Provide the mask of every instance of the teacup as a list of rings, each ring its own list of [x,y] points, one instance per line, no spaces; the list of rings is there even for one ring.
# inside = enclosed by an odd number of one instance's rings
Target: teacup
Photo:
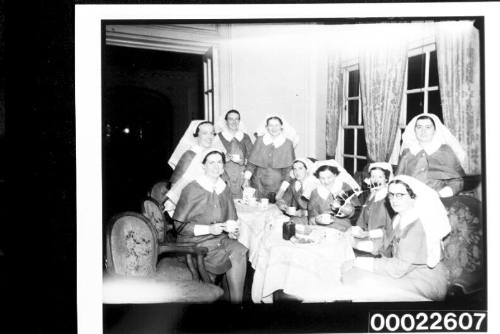
[[[269,200],[266,198],[261,198],[260,200],[260,204],[261,208],[265,209],[268,208]]]
[[[296,213],[296,207],[293,207],[291,206],[287,208],[286,213],[291,216],[294,216]]]
[[[252,206],[256,206],[257,204],[257,199],[255,197],[252,197],[248,198],[248,205]]]
[[[240,223],[238,221],[232,220],[228,220],[226,223],[226,228],[225,230],[230,233],[233,233],[239,229]]]
[[[235,162],[239,162],[240,160],[240,155],[238,154],[232,154],[231,156],[233,161]]]

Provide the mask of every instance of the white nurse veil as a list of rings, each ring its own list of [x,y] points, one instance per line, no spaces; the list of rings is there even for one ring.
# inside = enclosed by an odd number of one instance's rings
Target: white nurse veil
[[[441,259],[442,251],[442,239],[450,233],[451,228],[447,212],[437,192],[420,181],[412,177],[404,175],[398,175],[392,181],[399,180],[407,184],[416,195],[415,202],[415,208],[426,235],[427,253],[427,265],[432,268],[436,266]],[[393,224],[397,224],[400,219],[395,219]]]
[[[266,124],[267,126],[267,120],[272,117],[276,117],[280,119],[283,123],[282,128],[282,133],[284,137],[292,141],[294,147],[296,147],[299,142],[299,137],[295,129],[283,116],[276,114],[267,114],[264,119],[259,125],[256,130],[256,134],[259,136],[265,135],[267,132]]]
[[[441,145],[446,144],[453,150],[461,165],[464,168],[466,157],[466,152],[456,138],[437,116],[431,113],[424,114],[420,114],[414,117],[408,124],[402,136],[402,141],[401,152],[408,147],[412,154],[416,154],[423,148],[416,137],[415,126],[418,119],[424,116],[431,118],[435,125],[435,132],[430,147],[430,151],[426,150],[428,154],[434,153]]]
[[[174,170],[178,163],[181,157],[186,151],[198,146],[198,142],[196,137],[194,137],[194,134],[198,125],[203,122],[207,122],[204,120],[192,120],[184,134],[181,138],[174,151],[170,157],[168,161],[169,166]],[[224,148],[218,137],[215,137],[212,145],[214,149],[225,152]]]

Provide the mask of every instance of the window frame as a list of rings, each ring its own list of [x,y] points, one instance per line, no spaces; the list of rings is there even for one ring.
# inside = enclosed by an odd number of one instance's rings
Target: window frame
[[[348,91],[349,87],[349,72],[359,70],[359,62],[355,61],[355,62],[352,61],[347,63],[342,67],[343,75],[343,105],[341,119],[341,129],[338,142],[341,163],[344,167],[344,159],[349,158],[353,159],[353,169],[352,174],[353,174],[361,170],[358,167],[358,160],[368,160],[368,156],[358,154],[358,138],[359,130],[365,131],[364,123],[360,125],[362,118],[362,108],[360,90],[360,86],[358,83],[358,94],[354,97],[349,97]],[[354,100],[358,100],[358,125],[349,125],[348,122],[349,116],[348,114],[349,102]],[[347,153],[344,152],[345,136],[345,129],[353,129],[354,131],[353,154]]]
[[[407,119],[407,94],[424,93],[424,97],[423,114],[429,113],[429,92],[436,91],[440,89],[439,83],[433,86],[429,86],[430,68],[430,53],[436,50],[436,41],[432,38],[427,38],[411,44],[408,49],[406,60],[406,66],[404,80],[404,92],[401,104],[400,114],[398,126],[399,132],[395,143],[390,161],[394,161],[399,156],[402,136],[407,124],[410,120]],[[341,131],[339,131],[338,143],[336,152],[336,156],[340,157],[343,166],[345,157],[354,158],[353,173],[359,172],[358,165],[358,160],[363,159],[367,160],[369,156],[362,156],[357,154],[357,150],[358,130],[355,131],[354,150],[355,154],[344,154],[344,147],[345,129],[361,129],[365,130],[364,124],[355,126],[348,124],[348,100],[359,99],[359,114],[362,115],[362,108],[360,90],[360,86],[358,86],[358,96],[354,98],[348,96],[349,75],[349,71],[355,70],[359,70],[359,63],[358,59],[350,59],[344,63],[342,67],[343,75],[343,109],[341,117]],[[425,61],[424,86],[420,88],[408,89],[408,66],[409,58],[420,54],[425,54]]]

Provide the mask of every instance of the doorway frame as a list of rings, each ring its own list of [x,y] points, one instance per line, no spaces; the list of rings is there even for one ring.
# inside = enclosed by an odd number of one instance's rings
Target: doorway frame
[[[224,111],[232,108],[232,70],[231,52],[227,45],[231,35],[231,27],[227,24],[145,24],[138,25],[114,23],[105,24],[105,44],[115,46],[183,53],[203,55],[211,51],[213,64],[213,87],[215,91],[213,105],[213,109],[210,114],[205,106],[204,114],[205,119],[214,122]]]

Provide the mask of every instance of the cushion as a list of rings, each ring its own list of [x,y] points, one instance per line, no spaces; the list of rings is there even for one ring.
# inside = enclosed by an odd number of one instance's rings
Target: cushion
[[[462,287],[465,293],[470,293],[484,288],[484,262],[485,260],[483,252],[484,247],[482,215],[481,210],[481,202],[471,197],[465,196],[456,196],[445,202],[450,220],[451,229],[451,233],[444,241],[444,262],[450,271],[449,284]]]

